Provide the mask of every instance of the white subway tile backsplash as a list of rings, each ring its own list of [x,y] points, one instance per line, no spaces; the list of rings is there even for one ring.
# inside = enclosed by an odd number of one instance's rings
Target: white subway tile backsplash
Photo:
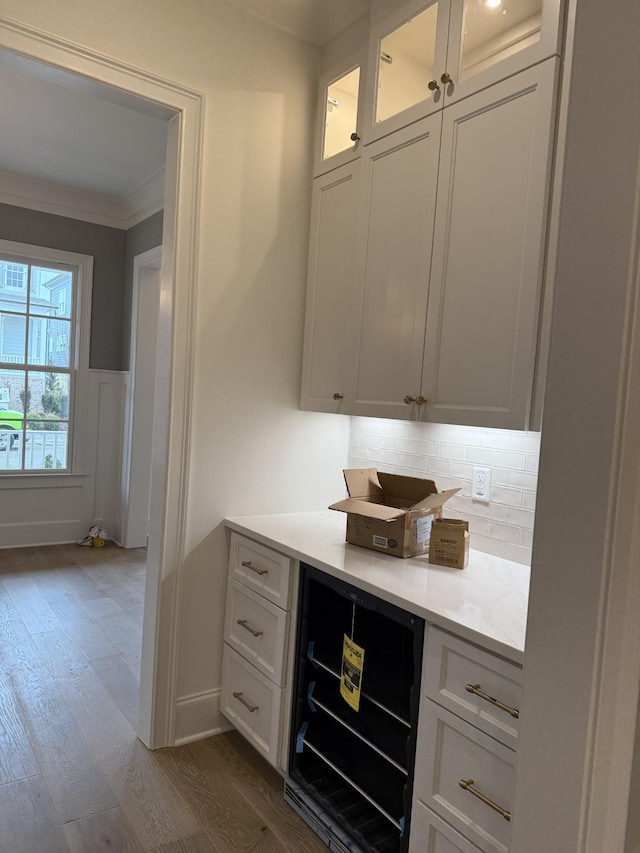
[[[521,544],[522,540],[522,529],[513,525],[491,522],[489,525],[489,531],[488,535],[505,543],[517,544]]]
[[[438,424],[431,424],[427,425],[421,424],[416,424],[413,426],[419,426],[428,430],[429,438],[434,441],[438,441],[448,443],[452,443],[453,439],[453,429],[450,425]]]
[[[509,471],[509,485],[516,488],[525,489],[532,492],[536,492],[537,482],[537,474],[515,470]]]
[[[506,519],[507,523],[517,525],[523,528],[532,530],[534,525],[535,514],[532,510],[519,509],[511,507],[506,507]]]
[[[465,461],[465,447],[463,446],[440,442],[439,449],[439,454],[441,458],[458,461]]]
[[[531,563],[531,548],[529,548],[508,543],[505,543],[502,556],[506,559],[523,564],[530,565]]]
[[[526,458],[526,454],[507,451],[495,451],[494,464],[499,467],[503,467],[512,470],[525,470]]]
[[[445,508],[447,516],[469,520],[472,548],[522,563],[530,563],[536,493],[540,434],[457,426],[353,417],[351,421],[348,467],[374,467],[394,473],[435,479],[439,489],[461,488],[461,492],[448,502]],[[491,468],[491,481],[490,503],[475,502],[471,497],[472,468],[477,465]]]
[[[494,465],[495,450],[478,447],[465,447],[465,460],[476,465],[490,466]]]
[[[491,500],[503,505],[508,506],[518,507],[522,506],[523,500],[523,491],[520,489],[515,489],[491,485]]]
[[[538,455],[540,450],[540,433],[526,432],[512,432],[510,442],[510,449],[516,451],[521,451]]]

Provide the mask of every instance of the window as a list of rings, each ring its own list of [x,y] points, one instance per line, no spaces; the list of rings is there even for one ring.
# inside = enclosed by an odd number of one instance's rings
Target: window
[[[81,334],[81,289],[89,287],[90,258],[51,250],[0,241],[0,474],[40,471],[67,473],[73,469],[73,440],[79,397],[86,382],[87,352],[88,334]],[[85,299],[84,324],[88,323],[88,300]]]

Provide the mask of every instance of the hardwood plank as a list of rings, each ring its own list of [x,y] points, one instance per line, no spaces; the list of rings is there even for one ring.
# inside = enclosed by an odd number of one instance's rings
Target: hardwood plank
[[[137,838],[134,829],[119,807],[65,824],[63,829],[71,853],[99,853],[116,850],[120,853],[144,853],[144,849]]]
[[[38,776],[0,786],[0,850],[10,853],[70,853],[60,823],[59,818],[50,794],[48,785],[42,777]]]
[[[0,670],[0,785],[37,775],[41,772],[30,744],[29,736],[18,714],[12,687],[9,683],[6,674]]]
[[[239,796],[256,811],[263,821],[271,827],[282,851],[290,853],[320,853],[327,848],[285,801],[283,794],[284,780],[247,742],[238,732],[232,731],[208,739],[202,743],[199,760],[214,763],[230,778],[240,779]]]
[[[9,594],[18,614],[20,615],[31,634],[46,632],[60,625],[58,618],[44,598],[31,572],[25,572],[12,575],[4,576],[0,582]]]
[[[137,728],[139,699],[139,671],[135,671],[129,662],[121,655],[95,659],[91,663],[92,668],[111,697],[127,719],[133,730]]]
[[[200,832],[196,834],[155,848],[149,853],[228,853],[227,849],[223,849],[216,846],[208,833]]]
[[[214,843],[229,853],[241,853],[245,851],[277,851],[281,853],[322,853],[326,847],[283,800],[283,779],[255,753],[256,763],[247,760],[241,752],[236,758],[236,750],[242,739],[237,733],[228,733],[179,748],[159,750],[158,755],[167,773],[173,777],[176,784],[189,789],[197,815],[208,827]]]
[[[3,631],[4,642],[0,645],[0,662],[8,682],[12,687],[18,711],[26,726],[34,753],[45,780],[50,786],[50,792],[61,820],[65,822],[114,807],[118,803],[103,774],[99,771],[89,753],[82,733],[65,703],[58,694],[55,681],[50,670],[42,659],[34,642],[35,637],[40,643],[47,635],[22,633],[12,625],[10,631]]]
[[[88,744],[91,755],[101,773],[109,782],[116,798],[145,848],[152,848],[198,832],[200,827],[188,803],[163,771],[156,758],[156,753],[148,751],[138,739],[134,731],[91,667],[85,664],[78,649],[64,632],[52,634],[38,638],[41,654],[47,657],[55,677],[58,689]]]

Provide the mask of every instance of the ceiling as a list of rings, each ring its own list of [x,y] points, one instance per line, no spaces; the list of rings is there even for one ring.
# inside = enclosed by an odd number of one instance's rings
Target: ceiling
[[[137,194],[148,202],[152,186],[161,207],[163,184],[167,122],[171,114],[158,106],[70,73],[0,49],[0,113],[3,117],[0,150],[0,201],[31,207],[40,190],[48,203],[62,189],[75,194],[73,206],[83,208],[91,205],[90,194],[118,216],[118,204],[122,207],[124,224],[131,219],[131,200]],[[370,0],[228,0],[234,5],[310,43],[322,45],[369,10]]]

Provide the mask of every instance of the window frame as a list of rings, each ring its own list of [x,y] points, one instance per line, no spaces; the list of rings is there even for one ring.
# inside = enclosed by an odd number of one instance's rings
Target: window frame
[[[89,355],[90,347],[91,303],[93,275],[93,257],[75,252],[4,240],[0,239],[0,255],[4,260],[36,266],[71,268],[76,276],[76,285],[70,312],[70,345],[69,366],[63,369],[51,364],[51,372],[69,373],[71,403],[68,416],[69,430],[67,453],[67,467],[63,469],[0,469],[0,478],[15,477],[21,478],[46,477],[52,476],[57,478],[86,473],[88,466],[88,436]],[[36,320],[39,316],[25,313],[25,318]],[[13,369],[8,363],[2,367]]]

